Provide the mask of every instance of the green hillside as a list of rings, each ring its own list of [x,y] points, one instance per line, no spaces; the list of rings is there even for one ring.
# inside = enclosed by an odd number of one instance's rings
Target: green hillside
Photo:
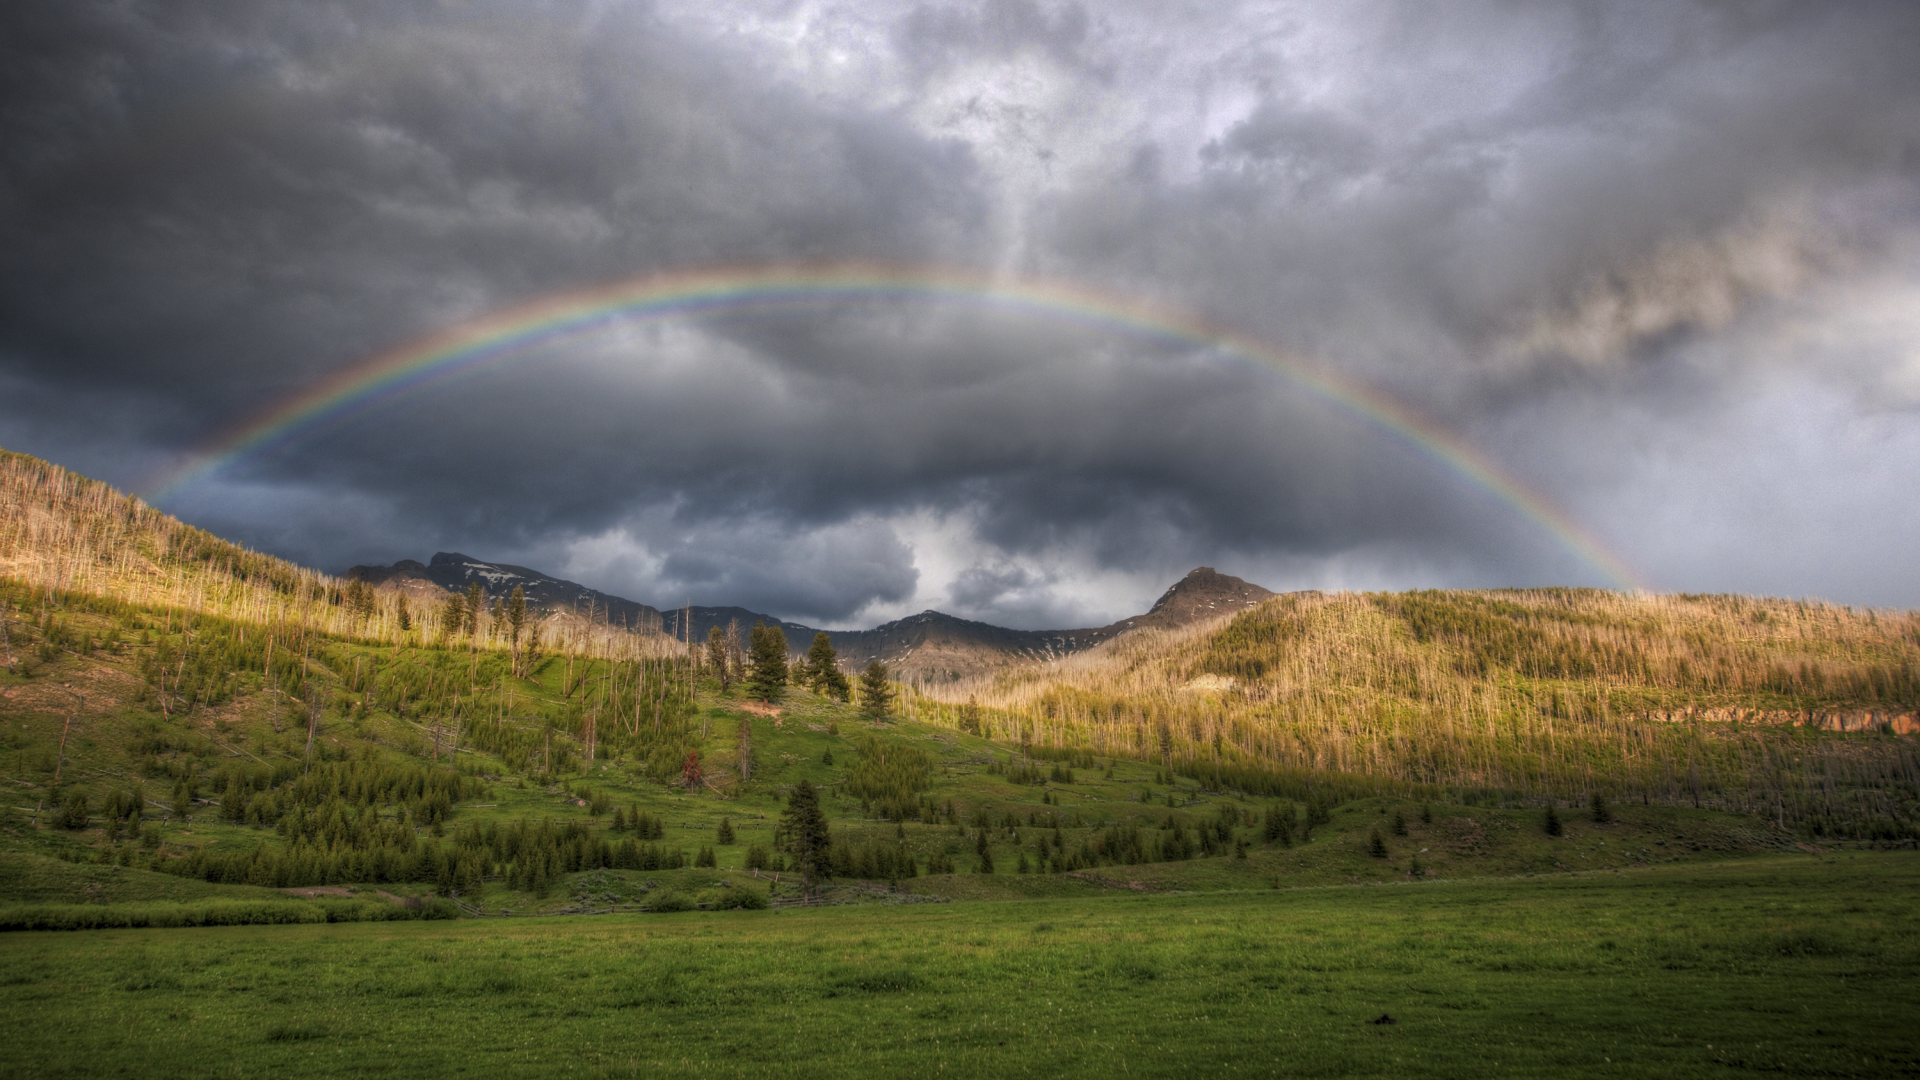
[[[1917,639],[1912,616],[1723,598],[1638,598],[1582,592],[1277,597],[1235,619],[1174,635],[1133,635],[1063,664],[1008,671],[957,702],[904,686],[885,716],[790,684],[771,705],[747,699],[741,675],[670,639],[554,627],[513,647],[484,627],[408,620],[327,578],[252,572],[244,559],[144,564],[143,575],[95,573],[113,553],[75,540],[73,559],[24,558],[26,530],[7,533],[15,576],[0,578],[0,777],[13,792],[0,833],[8,870],[0,902],[138,905],[301,895],[299,918],[366,917],[366,899],[412,914],[575,912],[1178,891],[1604,871],[1850,843],[1909,845],[1920,831],[1914,737],[1907,733]],[[72,536],[107,536],[112,521],[141,523],[147,545],[176,528],[73,477],[13,460],[7,522],[63,520]],[[821,881],[804,891],[782,818],[802,781],[818,791],[831,839]],[[219,592],[181,581],[210,574],[297,604],[180,603]],[[148,919],[131,908],[119,915],[21,914],[14,926]],[[59,589],[44,572],[57,564],[91,589]]]

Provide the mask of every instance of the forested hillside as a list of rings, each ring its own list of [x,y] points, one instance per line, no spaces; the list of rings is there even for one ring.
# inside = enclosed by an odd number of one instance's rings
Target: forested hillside
[[[1910,843],[1920,834],[1915,716],[1920,627],[1913,615],[1740,597],[1630,596],[1582,590],[1276,596],[1182,627],[1138,627],[1086,653],[929,689],[862,679],[861,699],[762,641],[750,656],[558,616],[538,621],[499,597],[453,597],[409,611],[402,595],[335,580],[228,544],[65,471],[16,455],[1,459],[0,776],[15,793],[0,846],[221,886],[429,888],[478,909],[753,903],[798,897],[795,877],[892,882],[883,895],[997,895],[1034,889],[1243,887],[1248,874],[1321,881],[1562,867],[1558,832],[1538,828],[1543,808],[1590,813],[1624,848],[1579,854],[1644,863],[1669,842],[1726,852],[1834,839]]]
[[[1153,760],[1227,784],[1303,791],[1315,774],[1332,774],[1352,790],[1400,790],[1427,786],[1482,792],[1487,799],[1543,800],[1599,790],[1614,799],[1730,807],[1816,828],[1855,818],[1915,819],[1916,708],[1920,708],[1920,621],[1913,613],[1861,611],[1828,604],[1725,596],[1635,596],[1581,589],[1278,596],[1239,616],[1178,633],[1139,633],[1085,655],[939,689],[956,719],[971,701],[1003,719],[999,735],[1043,746],[1081,746]]]

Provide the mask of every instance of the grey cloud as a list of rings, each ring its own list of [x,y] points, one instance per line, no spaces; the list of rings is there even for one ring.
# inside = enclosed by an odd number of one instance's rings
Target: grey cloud
[[[1084,67],[1087,58],[1081,54],[1089,34],[1090,20],[1086,8],[1078,3],[1044,6],[1031,0],[987,0],[979,4],[938,5],[923,4],[913,9],[900,23],[895,37],[901,52],[922,73],[968,59],[1005,59],[1029,48],[1070,67]]]
[[[1752,433],[1785,408],[1756,372],[1789,372],[1903,433],[1919,329],[1891,315],[1920,283],[1912,240],[1920,236],[1920,17],[1910,5],[1539,4],[1055,5],[1006,0],[893,8],[740,0],[692,15],[676,4],[73,4],[26,1],[0,14],[0,442],[129,482],[350,362],[503,304],[645,273],[718,265],[866,259],[1054,276],[1198,310],[1398,397],[1486,452],[1676,588],[1704,581],[1920,602],[1920,581],[1820,570],[1833,544],[1811,529],[1739,578],[1719,574],[1759,485],[1726,481],[1714,433],[1803,490],[1833,489],[1853,531],[1899,530],[1897,473],[1861,469],[1869,430],[1823,413],[1826,453],[1770,453]],[[834,625],[923,605],[1026,626],[1120,617],[1195,565],[1239,565],[1271,587],[1598,582],[1563,545],[1400,435],[1241,362],[1145,335],[991,305],[918,299],[730,310],[570,338],[391,401],[181,493],[175,508],[234,537],[329,568],[455,550],[542,567],[648,602],[736,603]],[[1636,453],[1639,423],[1704,434]],[[834,50],[879,42],[837,83]],[[1671,539],[1693,508],[1706,506],[1695,543]]]

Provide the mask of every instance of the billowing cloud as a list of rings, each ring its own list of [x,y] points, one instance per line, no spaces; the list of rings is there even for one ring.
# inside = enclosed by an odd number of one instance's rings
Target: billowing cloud
[[[1908,536],[1920,396],[1920,13],[1907,4],[1239,4],[624,2],[71,4],[25,0],[0,15],[0,442],[133,486],[286,396],[385,348],[510,303],[652,272],[861,259],[1060,279],[1197,311],[1400,398],[1519,478],[1657,584],[1920,605],[1920,569],[1874,537]],[[455,550],[537,566],[651,603],[737,603],[837,627],[933,608],[1020,626],[1096,624],[1137,610],[1192,565],[1210,564],[1275,588],[1604,582],[1569,544],[1411,441],[1253,365],[1121,328],[966,302],[868,298],[605,325],[397,398],[170,496],[170,508],[238,539],[328,568]],[[1789,523],[1779,493],[1818,511],[1821,527]]]

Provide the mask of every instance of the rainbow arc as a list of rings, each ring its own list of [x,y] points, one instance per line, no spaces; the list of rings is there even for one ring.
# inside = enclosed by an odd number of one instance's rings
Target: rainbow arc
[[[653,275],[559,293],[472,318],[352,365],[247,420],[152,488],[150,499],[160,502],[213,475],[365,409],[468,371],[525,356],[541,344],[634,320],[681,318],[761,306],[855,300],[952,301],[982,304],[1203,348],[1248,363],[1376,428],[1504,503],[1617,588],[1647,589],[1631,568],[1556,506],[1456,436],[1384,393],[1190,312],[1059,282],[980,274],[939,267],[838,263],[829,265],[735,268]]]

